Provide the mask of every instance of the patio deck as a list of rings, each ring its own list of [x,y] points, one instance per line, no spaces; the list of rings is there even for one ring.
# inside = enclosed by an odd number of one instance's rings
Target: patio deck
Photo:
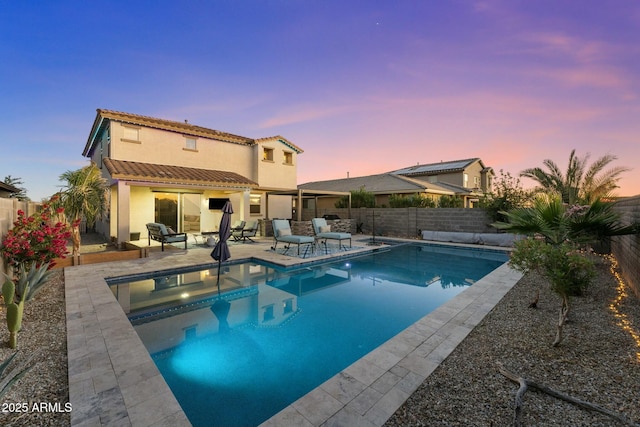
[[[67,267],[65,271],[69,372],[69,394],[72,407],[71,426],[106,426],[110,425],[155,426],[190,425],[188,420],[105,281],[106,277],[143,273],[165,269],[212,263],[210,247],[202,246],[184,250],[176,249],[150,253],[149,257],[128,261]],[[326,425],[381,426],[471,331],[522,276],[505,265],[499,268],[373,351],[263,423],[262,426],[315,426]],[[325,255],[304,260],[294,256],[284,256],[270,251],[272,239],[257,239],[257,243],[235,244],[231,247],[232,259],[254,258],[288,267],[333,256]],[[348,253],[369,252],[373,248],[367,246],[370,236],[354,235],[354,246],[363,246]]]

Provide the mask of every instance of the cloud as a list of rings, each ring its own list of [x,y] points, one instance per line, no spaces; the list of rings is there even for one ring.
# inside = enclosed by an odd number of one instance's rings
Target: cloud
[[[529,45],[529,53],[533,53],[545,56],[550,56],[567,58],[568,57],[580,63],[589,63],[600,62],[607,59],[613,51],[613,47],[603,42],[591,40],[587,40],[572,36],[559,32],[528,32],[519,37],[524,43]]]
[[[275,115],[259,124],[259,128],[270,128],[312,121],[316,120],[349,113],[356,111],[362,111],[363,105],[349,104],[338,105],[326,101],[321,104],[311,104],[294,106],[294,107],[282,110]]]

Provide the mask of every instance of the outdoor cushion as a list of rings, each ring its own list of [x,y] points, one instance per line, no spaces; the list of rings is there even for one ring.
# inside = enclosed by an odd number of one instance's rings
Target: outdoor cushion
[[[278,237],[291,236],[292,234],[291,230],[289,229],[282,229],[278,231]]]
[[[310,243],[314,243],[314,238],[310,236],[294,235],[285,235],[287,236],[282,236],[277,240],[287,243],[294,243],[299,244]]]
[[[319,232],[322,233],[326,233],[331,232],[331,228],[328,224],[327,226],[320,226],[319,228]]]

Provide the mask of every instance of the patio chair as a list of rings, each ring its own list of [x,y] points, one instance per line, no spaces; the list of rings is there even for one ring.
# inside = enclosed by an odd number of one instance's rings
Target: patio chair
[[[352,237],[350,233],[338,232],[332,232],[330,227],[324,218],[313,218],[312,221],[313,229],[317,240],[319,240],[324,246],[325,250],[325,254],[328,253],[327,240],[337,240],[338,242],[339,249],[347,250],[346,246],[342,244],[342,241],[347,240],[349,241],[349,248],[353,247],[352,246]]]
[[[241,241],[246,242],[247,240],[251,242],[256,242],[250,238],[255,237],[258,229],[258,221],[251,221],[245,225],[243,229],[237,230],[237,229],[232,231],[232,236],[235,241]]]
[[[239,220],[235,222],[231,227],[232,232],[235,231],[243,230],[245,226],[246,222],[243,220]]]
[[[288,220],[273,220],[272,223],[274,234],[275,244],[271,249],[275,251],[279,242],[282,242],[286,244],[283,255],[287,253],[292,243],[297,245],[297,254],[300,255],[300,246],[305,245],[305,251],[303,257],[307,256],[309,249],[313,250],[315,243],[315,238],[311,236],[293,235],[291,231],[290,225]]]
[[[148,231],[149,246],[152,239],[161,243],[162,251],[164,251],[164,247],[165,243],[169,244],[173,243],[184,242],[184,247],[186,251],[187,247],[187,237],[186,233],[176,233],[172,230],[163,224],[159,223],[147,223],[146,227]]]

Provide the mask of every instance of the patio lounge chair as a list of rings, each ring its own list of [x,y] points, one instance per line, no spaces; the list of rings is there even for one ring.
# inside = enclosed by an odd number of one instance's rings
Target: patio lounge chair
[[[152,239],[161,242],[162,251],[164,251],[164,246],[166,242],[168,244],[180,242],[184,242],[184,247],[186,251],[187,247],[187,237],[186,233],[176,233],[169,229],[163,224],[159,223],[147,223],[146,227],[148,231],[148,236],[149,246]]]
[[[300,256],[300,246],[305,244],[305,251],[303,257],[306,257],[309,249],[313,249],[315,242],[315,238],[311,236],[292,235],[290,225],[288,220],[273,220],[272,223],[274,233],[275,245],[271,248],[275,251],[279,242],[285,243],[286,245],[283,255],[287,253],[291,244],[297,244],[297,252]]]
[[[233,230],[232,235],[235,241],[241,241],[245,242],[248,240],[252,242],[256,242],[250,238],[255,237],[258,229],[258,221],[251,221],[245,225],[243,229],[237,230]]]
[[[338,232],[332,232],[330,227],[324,218],[313,218],[312,221],[313,228],[316,238],[323,243],[325,249],[325,253],[328,253],[327,240],[337,240],[340,249],[345,249],[346,251],[346,246],[342,244],[342,240],[348,240],[350,249],[352,246],[352,237],[350,233]]]

